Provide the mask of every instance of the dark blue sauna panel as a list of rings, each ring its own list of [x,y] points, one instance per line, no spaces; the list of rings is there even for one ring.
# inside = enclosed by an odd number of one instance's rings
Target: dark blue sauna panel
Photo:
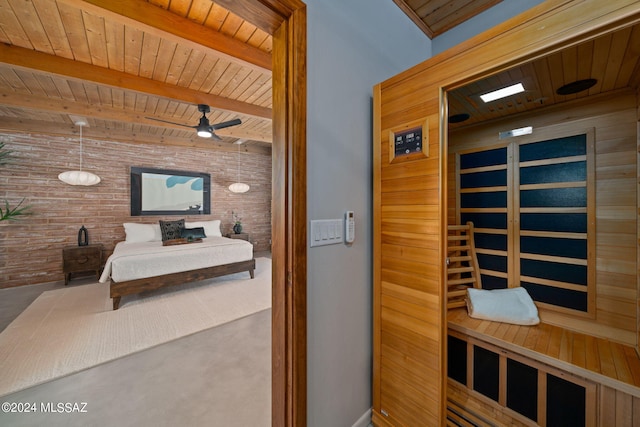
[[[448,340],[447,354],[448,362],[448,377],[453,379],[462,384],[467,385],[467,345],[466,341],[457,338],[449,335]]]
[[[474,239],[476,248],[482,248],[496,250],[507,250],[507,236],[500,234],[478,233],[474,233]]]
[[[571,309],[587,312],[587,296],[586,292],[582,292],[571,290],[523,282],[520,285],[525,288],[533,299],[537,301]]]
[[[520,224],[521,230],[543,231],[560,232],[564,232],[587,233],[587,215],[578,213],[574,214],[570,213],[524,213],[520,215]]]
[[[475,228],[487,228],[506,229],[507,221],[507,213],[462,213],[461,216],[461,224],[465,224],[469,221],[473,222]]]
[[[524,190],[520,192],[520,206],[524,208],[529,207],[587,207],[587,191],[586,187],[577,187],[575,188],[538,189],[534,190]]]
[[[522,236],[520,239],[520,249],[522,253],[541,254],[562,257],[582,259],[586,259],[588,254],[587,243],[587,239],[572,239],[560,238],[540,237]]]
[[[507,147],[490,150],[460,155],[460,169],[467,169],[490,166],[506,164],[507,158]]]
[[[579,162],[545,165],[530,167],[525,167],[520,169],[520,185],[547,183],[576,182],[586,181],[586,162],[580,160]]]
[[[490,192],[468,193],[462,193],[460,196],[460,204],[461,208],[474,208],[497,207],[507,207],[507,195],[506,191],[501,191],[497,192]]]
[[[569,157],[573,156],[586,154],[586,134],[560,138],[529,144],[524,144],[519,147],[519,152],[520,162],[532,161],[553,158]]]
[[[577,384],[569,382],[548,373],[547,378],[547,426],[564,426],[562,427],[584,426],[586,422],[586,417],[585,388]]]
[[[507,186],[507,170],[503,170],[480,172],[465,174],[460,174],[460,184],[461,188],[477,188],[484,187]]]
[[[538,370],[532,367],[511,359],[507,359],[507,371],[506,406],[532,420],[537,421],[538,399]]]
[[[473,386],[474,390],[495,401],[499,400],[499,355],[493,352],[477,346],[473,347],[474,354],[473,365]]]

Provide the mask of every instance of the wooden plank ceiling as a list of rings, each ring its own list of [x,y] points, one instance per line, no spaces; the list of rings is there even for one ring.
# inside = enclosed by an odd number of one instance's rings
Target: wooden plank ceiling
[[[223,7],[234,5],[231,0],[0,0],[0,131],[71,135],[80,132],[75,123],[81,118],[89,124],[82,130],[85,136],[99,139],[235,150],[232,141],[246,140],[245,150],[270,151],[272,92],[271,61],[272,39],[269,33],[269,23],[249,23]],[[638,86],[640,33],[637,28],[627,28],[616,33],[536,61],[449,92],[450,114],[470,114],[469,121],[450,125],[456,128],[584,96]],[[500,1],[393,0],[430,37],[436,36],[481,12]],[[239,118],[243,124],[217,131],[224,141],[196,137],[194,127],[202,116],[197,104],[210,105],[211,111],[207,116],[212,124]],[[480,103],[477,95],[506,85],[522,79],[527,90],[524,94],[488,104]],[[556,87],[583,78],[595,78],[599,83],[586,92],[569,96],[555,95]],[[172,124],[157,121],[152,118],[178,123]]]
[[[448,92],[449,110],[449,117],[468,114],[469,118],[463,122],[449,124],[449,128],[453,130],[521,113],[525,113],[542,108],[582,98],[597,96],[614,96],[617,92],[630,89],[636,91],[640,84],[640,25],[628,27],[533,61],[507,70]],[[502,99],[485,103],[479,98],[482,94],[518,83],[522,83],[526,91]],[[595,80],[594,85],[589,88],[573,94],[559,94],[558,89],[566,85],[587,80]]]
[[[136,0],[115,2],[110,0],[0,0],[0,130],[67,134],[77,132],[76,120],[83,117],[89,124],[82,130],[87,137],[154,143],[234,149],[231,143],[239,139],[247,140],[247,145],[270,150],[272,97],[271,60],[272,39],[269,34],[209,0]],[[216,131],[224,142],[196,137],[195,129],[151,120],[156,118],[190,126],[197,125],[202,114],[198,110],[197,104],[208,104],[211,108],[208,118],[212,124],[239,118],[243,124]]]
[[[402,9],[409,18],[431,39],[438,36],[489,8],[501,2],[503,0],[475,0],[471,1],[467,0],[394,0],[395,4]]]

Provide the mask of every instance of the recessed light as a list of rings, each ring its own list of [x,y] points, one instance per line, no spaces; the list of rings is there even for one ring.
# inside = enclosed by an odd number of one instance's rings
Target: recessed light
[[[449,116],[448,121],[450,123],[458,123],[463,122],[469,119],[470,115],[466,113],[459,113],[461,114],[456,114]]]
[[[597,83],[597,79],[583,79],[585,80],[580,80],[569,83],[557,89],[556,92],[559,95],[569,95],[577,93],[588,89],[592,87]]]
[[[524,92],[525,90],[521,82],[495,91],[489,92],[479,96],[485,103],[489,102],[509,96],[519,93]]]

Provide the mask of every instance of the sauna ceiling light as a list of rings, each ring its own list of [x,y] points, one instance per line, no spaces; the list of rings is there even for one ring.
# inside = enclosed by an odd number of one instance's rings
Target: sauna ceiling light
[[[79,170],[69,171],[63,172],[58,175],[58,179],[63,182],[70,185],[76,185],[89,186],[98,184],[101,180],[100,177],[92,173],[82,170],[82,128],[88,123],[81,121],[74,123],[80,127],[80,166]]]
[[[499,139],[503,139],[531,134],[533,128],[530,126],[526,126],[528,127],[525,127],[499,132]]]
[[[569,83],[557,89],[556,92],[559,95],[569,95],[577,93],[588,89],[592,87],[597,83],[597,79],[583,79],[585,80],[580,80]]]
[[[489,92],[479,96],[485,103],[489,102],[509,96],[519,93],[524,92],[525,90],[521,82],[495,91]]]

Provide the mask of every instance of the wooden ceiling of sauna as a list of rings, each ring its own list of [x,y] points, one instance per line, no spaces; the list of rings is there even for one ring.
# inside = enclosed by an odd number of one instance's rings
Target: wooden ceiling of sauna
[[[507,70],[448,92],[449,108],[449,117],[459,114],[470,114],[468,121],[450,125],[450,129],[454,129],[501,118],[515,114],[527,112],[552,105],[592,96],[615,96],[616,92],[631,88],[635,91],[640,84],[640,26],[626,28],[550,55]],[[524,85],[525,92],[498,100],[486,103],[481,100],[479,95],[515,84],[520,82]],[[597,79],[596,84],[589,89],[570,95],[558,95],[556,89],[573,82],[588,79]]]

